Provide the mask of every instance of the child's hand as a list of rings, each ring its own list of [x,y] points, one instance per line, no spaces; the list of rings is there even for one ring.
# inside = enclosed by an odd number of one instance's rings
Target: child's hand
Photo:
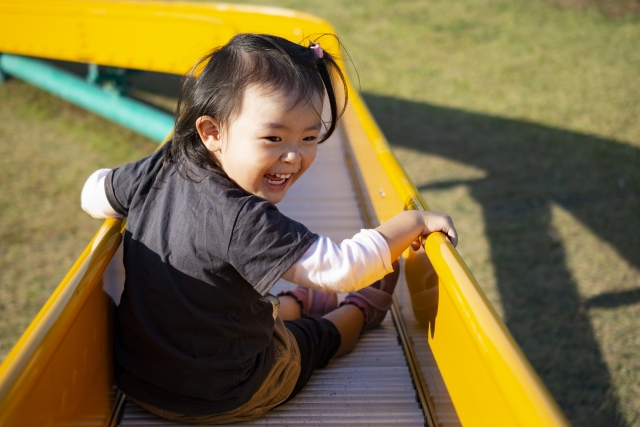
[[[445,234],[454,247],[457,245],[458,239],[457,233],[450,217],[446,215],[429,211],[408,210],[399,214],[375,229],[385,238],[389,247],[392,259],[396,259],[406,248],[410,246],[414,249],[418,249],[424,237],[433,232],[441,231]]]
[[[445,234],[450,242],[454,247],[457,246],[458,240],[458,235],[451,218],[447,215],[429,211],[421,211],[424,223],[424,229],[421,235],[422,238],[433,232],[439,231]],[[417,242],[420,243],[421,239]]]

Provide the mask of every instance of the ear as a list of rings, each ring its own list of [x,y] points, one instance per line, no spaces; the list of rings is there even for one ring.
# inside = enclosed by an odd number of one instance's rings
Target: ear
[[[195,126],[202,141],[209,151],[215,153],[221,150],[222,146],[222,133],[218,122],[213,118],[209,116],[201,116],[196,121]]]

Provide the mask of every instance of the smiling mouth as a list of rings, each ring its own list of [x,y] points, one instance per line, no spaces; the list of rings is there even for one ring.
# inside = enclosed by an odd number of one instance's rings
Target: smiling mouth
[[[276,185],[279,186],[284,184],[290,178],[292,174],[288,173],[289,174],[265,174],[264,178],[266,182],[272,185]]]
[[[279,186],[284,185],[289,179],[294,174],[288,173],[278,173],[274,174],[267,174],[264,176],[264,180],[269,184]]]

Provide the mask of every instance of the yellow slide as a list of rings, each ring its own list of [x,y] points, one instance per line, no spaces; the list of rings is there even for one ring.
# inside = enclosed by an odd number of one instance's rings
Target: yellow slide
[[[406,359],[396,370],[409,370],[423,421],[417,424],[432,426],[564,426],[568,423],[484,295],[458,254],[439,232],[428,237],[424,251],[404,254],[405,279],[399,283],[389,325],[394,325]],[[310,36],[336,32],[327,22],[306,14],[281,9],[202,3],[45,0],[0,0],[0,54],[5,53],[178,74],[184,74],[200,56],[239,32],[270,33],[298,42]],[[114,304],[103,288],[111,272],[105,273],[121,243],[124,220],[107,220],[0,367],[0,426],[96,425],[109,426],[122,422],[126,401],[113,385],[112,330]],[[350,86],[349,105],[340,125],[338,162],[350,183],[360,225],[373,227],[405,209],[429,209],[392,154],[385,139],[356,91]],[[301,403],[279,412],[282,423],[307,412]],[[322,47],[337,54],[340,48],[330,36],[323,39]],[[321,417],[305,419],[297,418],[299,423],[323,424]],[[332,203],[334,187],[324,186],[328,203]],[[354,414],[362,400],[355,399],[349,408]],[[325,413],[331,412],[331,400],[327,396]],[[372,417],[364,418],[367,424],[375,424]],[[268,419],[270,424],[276,423],[278,417]]]

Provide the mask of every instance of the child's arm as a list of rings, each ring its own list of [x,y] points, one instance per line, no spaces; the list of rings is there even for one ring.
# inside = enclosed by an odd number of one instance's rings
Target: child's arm
[[[94,218],[121,218],[124,216],[117,213],[113,208],[107,199],[105,187],[105,178],[112,169],[99,169],[90,176],[85,183],[81,195],[81,208]]]
[[[427,235],[433,232],[440,231],[446,234],[453,246],[457,245],[458,237],[452,221],[449,216],[435,212],[410,210],[402,212],[378,227],[376,229],[384,238],[388,245],[393,260],[397,259],[407,247],[419,238]]]
[[[365,287],[393,271],[392,263],[410,244],[417,250],[416,239],[436,231],[443,231],[453,244],[457,245],[457,234],[452,222],[448,216],[432,212],[405,211],[374,230],[363,230],[352,238],[337,244],[325,237],[320,236],[301,258],[283,275],[284,279],[303,286],[335,292],[351,292]]]

